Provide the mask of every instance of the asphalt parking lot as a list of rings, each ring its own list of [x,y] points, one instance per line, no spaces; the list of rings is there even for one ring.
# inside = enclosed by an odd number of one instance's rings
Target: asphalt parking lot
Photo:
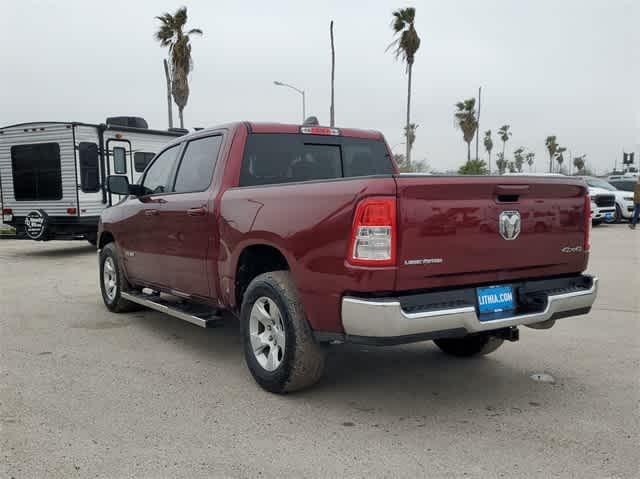
[[[632,232],[624,225],[606,225],[593,229],[590,271],[602,278],[599,298],[590,316],[562,320],[548,332],[521,328],[521,339],[480,360],[455,360],[442,355],[431,342],[381,349],[347,346],[333,349],[326,376],[315,389],[288,396],[274,396],[259,389],[243,364],[236,321],[229,319],[219,328],[206,330],[152,311],[115,316],[103,307],[98,285],[95,250],[81,242],[0,241],[0,478],[145,477],[396,477],[464,478],[515,477],[640,478],[640,231]],[[534,381],[534,374],[548,374],[555,382]]]

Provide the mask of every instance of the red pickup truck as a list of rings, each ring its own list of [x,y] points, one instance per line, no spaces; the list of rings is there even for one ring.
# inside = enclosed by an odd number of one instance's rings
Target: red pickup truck
[[[399,174],[383,136],[379,132],[314,126],[243,122],[200,131],[174,140],[150,162],[138,184],[130,185],[122,175],[107,178],[111,193],[123,195],[121,201],[103,212],[98,230],[100,279],[103,301],[111,311],[120,312],[144,305],[205,327],[218,321],[223,310],[238,316],[246,362],[257,383],[271,392],[288,392],[314,384],[321,376],[328,345],[347,342],[384,346],[432,339],[446,353],[457,356],[476,356],[492,352],[505,340],[517,341],[519,324],[541,329],[551,327],[558,318],[588,314],[597,294],[597,278],[582,274],[589,258],[590,200],[583,180],[554,177],[439,176]]]

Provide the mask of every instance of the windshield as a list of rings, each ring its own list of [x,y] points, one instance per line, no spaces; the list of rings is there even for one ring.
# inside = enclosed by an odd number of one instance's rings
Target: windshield
[[[595,178],[586,178],[586,180],[585,180],[590,187],[595,187],[605,189],[610,191],[614,191],[617,189],[616,188],[606,181],[601,179]]]

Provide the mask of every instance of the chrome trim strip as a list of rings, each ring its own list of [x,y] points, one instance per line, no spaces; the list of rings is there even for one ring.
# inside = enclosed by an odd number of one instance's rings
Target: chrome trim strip
[[[534,324],[547,321],[556,313],[582,309],[592,306],[597,296],[598,278],[593,277],[592,287],[586,290],[549,296],[545,311],[480,322],[473,306],[414,313],[407,313],[402,310],[400,302],[393,297],[386,300],[369,300],[345,296],[342,300],[342,322],[346,334],[371,337],[392,337],[435,332],[454,329],[464,329],[471,333],[486,331],[514,326]]]

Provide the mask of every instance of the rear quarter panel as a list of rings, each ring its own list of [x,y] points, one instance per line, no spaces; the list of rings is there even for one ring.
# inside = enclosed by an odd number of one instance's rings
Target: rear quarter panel
[[[355,206],[358,201],[367,196],[395,196],[395,180],[391,177],[380,178],[366,178],[321,182],[309,182],[272,186],[232,188],[225,191],[220,203],[220,251],[219,266],[224,302],[235,307],[235,278],[239,256],[245,248],[253,244],[265,244],[273,246],[282,252],[288,262],[311,325],[316,330],[341,332],[340,311],[341,296],[345,292],[392,291],[395,278],[395,267],[375,268],[359,268],[346,263]]]

